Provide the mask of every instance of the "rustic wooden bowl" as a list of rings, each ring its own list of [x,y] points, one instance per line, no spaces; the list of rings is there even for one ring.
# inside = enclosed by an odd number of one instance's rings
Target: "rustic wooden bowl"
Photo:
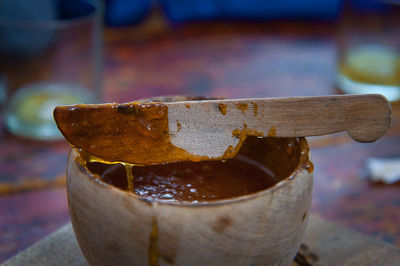
[[[77,240],[88,262],[93,265],[158,265],[192,265],[289,265],[298,251],[307,222],[312,196],[313,173],[308,160],[309,150],[305,138],[272,138],[260,139],[249,137],[243,146],[240,152],[262,163],[279,176],[286,177],[273,187],[259,192],[225,200],[194,204],[187,202],[178,203],[164,202],[153,204],[132,193],[128,193],[101,181],[76,159],[79,155],[79,150],[71,149],[67,167],[67,187],[71,219]]]

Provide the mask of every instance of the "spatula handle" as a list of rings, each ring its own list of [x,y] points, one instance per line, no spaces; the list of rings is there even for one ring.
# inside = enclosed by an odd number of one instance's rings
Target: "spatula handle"
[[[378,139],[385,134],[391,123],[391,104],[381,95],[369,94],[371,95],[348,95],[305,97],[263,99],[255,100],[253,105],[249,105],[249,108],[257,108],[258,116],[253,120],[255,124],[249,126],[253,127],[257,131],[264,132],[265,136],[267,131],[265,127],[266,121],[269,127],[274,127],[274,134],[279,137],[318,136],[343,131],[347,131],[352,138],[359,142],[372,142]],[[232,105],[240,106],[240,100]]]

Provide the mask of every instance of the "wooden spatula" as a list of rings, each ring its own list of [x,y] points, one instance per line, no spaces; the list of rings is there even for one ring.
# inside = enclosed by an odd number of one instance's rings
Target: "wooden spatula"
[[[361,142],[372,142],[383,136],[391,124],[391,106],[382,95],[343,95],[339,96],[248,99],[190,101],[154,103],[136,103],[59,106],[54,111],[54,117],[61,132],[71,144],[107,161],[140,164],[152,164],[190,160],[218,160],[230,158],[234,156],[247,136],[272,137],[293,137],[316,136],[345,131],[355,140]]]

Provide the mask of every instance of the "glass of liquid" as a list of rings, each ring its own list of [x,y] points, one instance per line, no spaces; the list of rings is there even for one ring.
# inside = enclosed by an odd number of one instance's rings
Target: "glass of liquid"
[[[350,0],[345,2],[342,16],[339,28],[339,56],[337,82],[338,87],[346,93],[354,94],[373,93],[383,94],[390,101],[396,101],[400,99],[400,0],[385,1],[381,0]]]
[[[0,2],[0,90],[4,98],[3,119],[6,127],[11,133],[25,137],[44,140],[58,139],[62,137],[53,120],[52,112],[55,106],[62,105],[84,103],[95,103],[100,101],[102,93],[101,79],[102,63],[102,2],[97,0],[6,0]]]

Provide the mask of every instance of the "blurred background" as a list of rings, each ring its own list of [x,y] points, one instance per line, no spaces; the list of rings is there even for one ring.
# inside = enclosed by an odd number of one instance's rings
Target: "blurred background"
[[[186,94],[231,98],[306,96],[352,93],[382,93],[393,103],[393,126],[386,136],[373,144],[354,143],[346,134],[310,138],[315,171],[314,197],[312,211],[323,218],[391,243],[400,247],[400,184],[399,180],[400,134],[400,111],[398,101],[400,94],[400,2],[387,0],[308,0],[304,1],[286,0],[159,0],[92,0],[0,0],[0,101],[1,105],[0,152],[0,263],[69,221],[68,207],[65,189],[65,167],[69,146],[61,137],[52,120],[52,110],[56,105],[73,103],[126,102],[141,98],[172,94]]]

